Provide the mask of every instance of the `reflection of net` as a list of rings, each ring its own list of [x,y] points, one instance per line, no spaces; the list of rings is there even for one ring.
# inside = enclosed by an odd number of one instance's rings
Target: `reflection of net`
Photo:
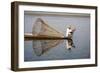
[[[33,27],[33,28],[32,32],[33,36],[46,37],[64,37],[62,33],[59,32],[51,27],[41,19],[39,18],[38,18],[35,23]],[[51,48],[56,46],[61,42],[63,41],[61,40],[33,40],[33,48],[36,54],[37,55],[41,55]]]
[[[51,48],[56,46],[64,40],[34,40],[33,43],[33,48],[36,55],[40,56]]]

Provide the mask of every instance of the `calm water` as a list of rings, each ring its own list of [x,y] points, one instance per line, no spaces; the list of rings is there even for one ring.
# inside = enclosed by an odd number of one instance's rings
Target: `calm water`
[[[32,41],[25,41],[24,44],[24,61],[34,61],[49,60],[54,60],[69,59],[79,59],[90,58],[90,16],[88,15],[85,16],[81,15],[77,16],[73,15],[67,15],[63,16],[59,15],[61,16],[53,15],[44,15],[40,14],[38,15],[37,13],[37,15],[33,13],[32,15],[26,13],[24,17],[24,24],[25,22],[24,29],[25,34],[26,32],[29,33],[27,32],[31,33],[32,32],[32,28],[37,18],[41,18],[47,22],[50,26],[54,28],[58,31],[63,33],[65,36],[66,29],[69,24],[72,24],[76,26],[76,30],[73,37],[73,40],[76,47],[71,49],[72,50],[67,50],[66,47],[67,49],[66,44],[66,40],[63,41],[63,42],[56,46],[52,48],[48,51],[42,55],[41,56],[37,56],[34,51],[32,44]]]

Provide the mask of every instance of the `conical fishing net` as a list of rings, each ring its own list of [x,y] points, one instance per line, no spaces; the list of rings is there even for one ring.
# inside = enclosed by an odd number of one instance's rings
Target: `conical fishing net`
[[[48,25],[45,21],[40,18],[38,18],[35,23],[33,27],[33,28],[32,32],[33,36],[43,37],[64,37],[64,35],[53,28]],[[56,46],[64,40],[48,40],[50,39],[46,40],[45,39],[45,38],[42,40],[33,40],[33,47],[34,51],[36,54],[36,55],[40,56],[41,55],[47,51],[51,48]]]

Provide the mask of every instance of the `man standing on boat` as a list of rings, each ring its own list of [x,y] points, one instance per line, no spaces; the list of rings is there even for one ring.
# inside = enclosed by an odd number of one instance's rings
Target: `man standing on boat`
[[[70,25],[71,26],[67,27],[66,34],[66,36],[68,39],[66,43],[67,45],[67,49],[71,49],[73,46],[75,49],[75,46],[73,42],[73,34],[75,30],[76,30],[74,26]]]

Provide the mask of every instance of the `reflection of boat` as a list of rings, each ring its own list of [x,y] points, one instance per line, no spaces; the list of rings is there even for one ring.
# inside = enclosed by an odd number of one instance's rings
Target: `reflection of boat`
[[[25,34],[25,39],[28,40],[33,40],[33,48],[36,54],[36,55],[40,56],[47,51],[53,47],[57,46],[59,44],[65,40],[61,40],[63,39],[67,39],[67,47],[70,48],[71,48],[73,44],[71,43],[73,43],[72,38],[73,32],[76,30],[72,30],[71,26],[67,28],[66,37],[64,37],[64,35],[60,32],[59,32],[55,29],[49,26],[45,21],[40,18],[38,18],[35,23],[32,30],[32,34]],[[67,29],[71,28],[70,29],[70,30]]]

